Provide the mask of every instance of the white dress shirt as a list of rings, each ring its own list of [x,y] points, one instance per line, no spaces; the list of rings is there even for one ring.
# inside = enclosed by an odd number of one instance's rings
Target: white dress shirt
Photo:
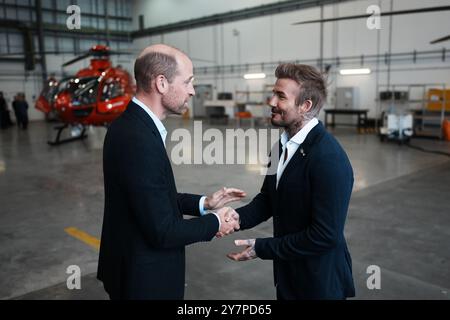
[[[311,130],[318,124],[318,118],[313,118],[295,135],[291,138],[290,140],[286,131],[283,132],[280,139],[282,146],[282,153],[279,162],[278,161],[276,188],[277,188],[280,179],[284,171],[290,160],[293,156],[299,147],[304,141]],[[283,161],[286,152],[286,148],[288,153],[286,161]]]

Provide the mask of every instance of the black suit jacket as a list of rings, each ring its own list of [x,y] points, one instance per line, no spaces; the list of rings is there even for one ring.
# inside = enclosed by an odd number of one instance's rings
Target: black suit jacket
[[[238,209],[241,219],[241,230],[248,229],[272,217],[274,226],[274,238],[256,239],[255,250],[260,259],[270,259],[274,261],[274,277],[279,299],[339,299],[354,296],[351,259],[344,237],[344,226],[353,184],[353,171],[346,154],[336,140],[325,130],[321,122],[311,130],[306,139],[293,156],[284,171],[276,190],[276,175],[267,175],[260,192],[248,205]]]
[[[180,299],[184,298],[185,274],[185,246],[194,242],[211,240],[218,230],[219,224],[218,219],[212,214],[192,219],[183,219],[182,214],[200,215],[198,207],[200,196],[177,193],[172,168],[160,135],[150,116],[140,107],[131,101],[127,109],[109,128],[104,142],[103,161],[105,196],[105,206],[97,277],[102,281],[111,298],[130,299]]]

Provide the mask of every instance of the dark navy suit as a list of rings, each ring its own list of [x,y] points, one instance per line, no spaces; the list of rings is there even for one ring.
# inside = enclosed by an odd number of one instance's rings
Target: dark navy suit
[[[345,152],[334,138],[324,128],[320,121],[309,133],[287,165],[279,181],[278,189],[276,189],[276,175],[267,175],[260,192],[249,204],[237,210],[241,218],[241,230],[251,228],[272,217],[274,228],[274,238],[256,239],[255,251],[259,258],[273,260],[275,286],[276,284],[278,299],[341,299],[354,296],[355,292],[352,275],[352,266],[351,259],[344,237],[344,227],[353,185],[353,173],[351,165]]]
[[[180,299],[184,298],[185,276],[185,246],[194,242],[211,240],[219,229],[218,219],[212,214],[192,219],[183,219],[182,213],[199,216],[199,196],[195,195],[177,193],[172,168],[159,132],[151,117],[139,106],[131,101],[127,109],[109,128],[104,142],[103,161],[105,196],[105,206],[97,277],[103,282],[105,289],[112,299]]]

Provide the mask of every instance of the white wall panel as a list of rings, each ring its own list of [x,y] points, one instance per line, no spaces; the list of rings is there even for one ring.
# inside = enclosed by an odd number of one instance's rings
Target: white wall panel
[[[320,9],[316,8],[309,9],[276,15],[273,16],[273,57],[275,61],[310,59],[315,59],[319,58],[320,41],[320,28],[318,24],[298,25],[292,25],[293,23],[305,20],[316,19],[320,17]]]
[[[281,2],[286,0],[229,0],[225,1],[215,0],[191,0],[187,1],[181,0],[137,0],[133,9],[133,17],[137,17],[133,21],[133,28],[138,29],[138,15],[143,14],[145,18],[145,27],[147,28],[170,23],[197,18],[210,15],[248,8],[275,2]]]
[[[181,49],[188,53],[193,60],[195,67],[216,65],[220,64],[218,54],[219,42],[219,38],[214,35],[218,34],[220,26],[214,26],[210,27],[206,27],[193,29],[185,32],[186,37],[189,42],[189,46]]]

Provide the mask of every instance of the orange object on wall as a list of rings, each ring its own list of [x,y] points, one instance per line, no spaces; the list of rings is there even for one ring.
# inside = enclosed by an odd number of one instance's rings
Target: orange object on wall
[[[445,109],[446,111],[450,111],[450,89],[448,90],[436,89],[429,89],[428,92],[428,99],[427,110],[432,111],[441,111],[443,103],[444,97],[445,95]]]
[[[242,112],[237,112],[235,115],[236,118],[251,118],[252,116],[253,115],[249,112],[246,111]]]
[[[188,109],[182,114],[182,118],[185,119],[190,119],[190,110]]]
[[[444,140],[449,141],[450,141],[450,121],[448,120],[444,120],[443,123],[443,134]]]

